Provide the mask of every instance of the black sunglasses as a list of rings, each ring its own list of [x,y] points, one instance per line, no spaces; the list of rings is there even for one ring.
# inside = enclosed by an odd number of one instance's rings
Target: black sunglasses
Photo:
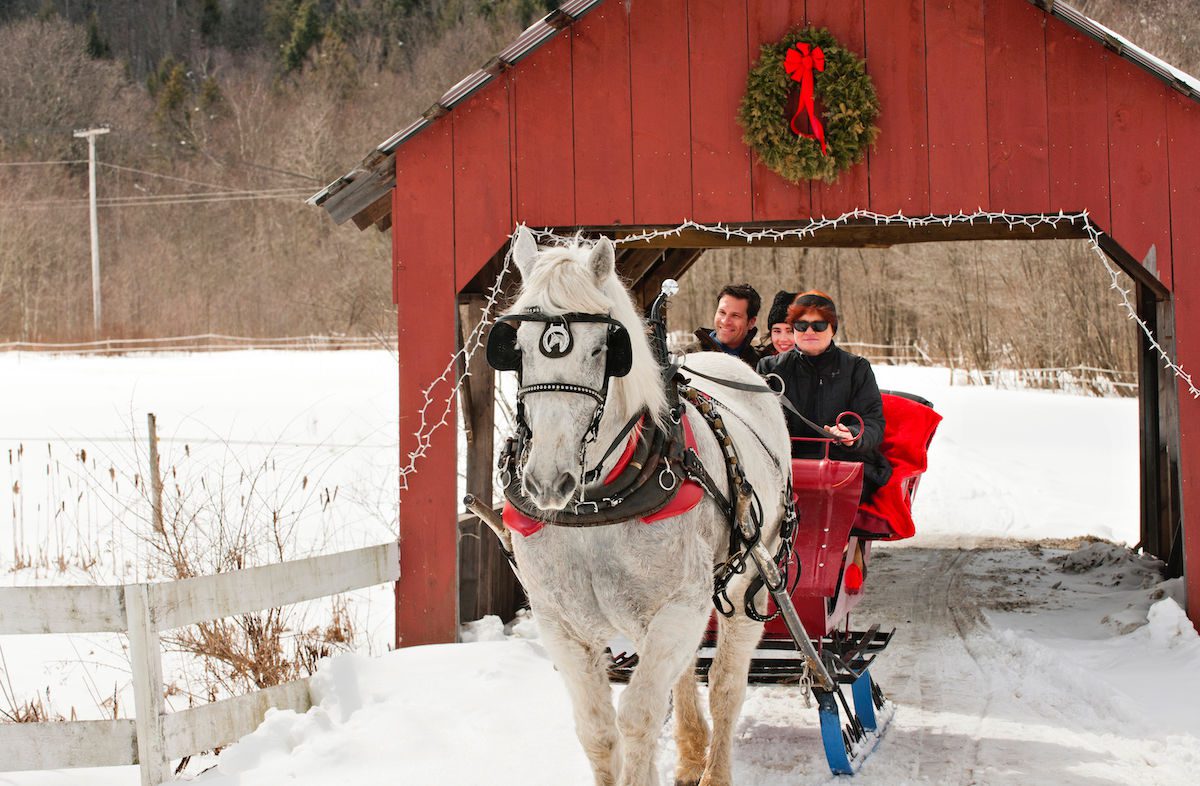
[[[830,324],[828,321],[815,321],[811,322],[800,320],[793,323],[792,327],[794,331],[804,333],[811,327],[814,332],[823,332],[829,328]]]

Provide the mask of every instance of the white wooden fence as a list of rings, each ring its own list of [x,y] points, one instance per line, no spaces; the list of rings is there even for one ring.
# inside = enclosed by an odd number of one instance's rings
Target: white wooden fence
[[[0,634],[127,632],[133,677],[135,719],[18,724],[0,724],[0,772],[10,771],[140,764],[142,786],[154,786],[173,779],[169,761],[235,741],[255,729],[270,706],[304,712],[311,706],[307,678],[175,713],[165,711],[159,631],[323,597],[396,580],[399,574],[398,545],[391,543],[324,556],[173,582],[109,586],[0,587]]]
[[[397,336],[339,336],[317,335],[285,337],[245,337],[208,333],[189,336],[133,339],[105,339],[75,342],[34,342],[18,341],[0,342],[0,351],[58,353],[66,354],[99,355],[131,354],[153,352],[180,352],[225,351],[254,349],[305,350],[389,349],[394,351],[397,346]]]

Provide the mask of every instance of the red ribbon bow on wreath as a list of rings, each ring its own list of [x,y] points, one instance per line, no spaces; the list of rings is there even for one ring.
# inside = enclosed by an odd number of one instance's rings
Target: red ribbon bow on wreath
[[[814,77],[813,70],[823,71],[825,64],[823,49],[799,41],[787,51],[784,63],[785,71],[791,79],[800,83],[799,105],[790,122],[791,130],[798,135],[818,140],[823,155],[827,155],[827,147],[823,127],[816,113],[814,102]],[[813,133],[807,133],[798,129],[795,124],[802,111],[806,112]]]

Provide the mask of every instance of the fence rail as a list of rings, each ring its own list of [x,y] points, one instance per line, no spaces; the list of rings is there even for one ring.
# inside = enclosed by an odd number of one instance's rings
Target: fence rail
[[[129,339],[109,339],[75,342],[30,342],[20,341],[0,342],[0,351],[95,355],[106,355],[185,351],[191,352],[208,351],[230,351],[256,349],[331,351],[354,349],[397,349],[397,336],[335,336],[317,335],[286,337],[246,337],[209,333],[189,336]]]
[[[841,342],[840,346],[876,364],[910,364],[949,368],[953,373],[952,384],[959,383],[1004,387],[1056,389],[1105,395],[1132,396],[1137,394],[1138,380],[1136,371],[1102,368],[1086,365],[1052,368],[1024,368],[1008,365],[984,369],[973,368],[965,357],[933,357],[917,342],[897,344],[882,344],[863,342]],[[668,346],[674,352],[680,352],[695,344],[691,334],[675,331],[668,335]]]
[[[0,725],[0,772],[8,771],[140,764],[142,786],[156,786],[171,779],[170,760],[235,741],[256,728],[269,707],[304,711],[310,706],[308,679],[298,680],[256,692],[173,713],[165,711],[159,631],[194,623],[322,597],[396,580],[399,574],[398,545],[392,543],[245,570],[164,583],[102,586],[0,588],[0,634],[126,632],[129,639],[135,701],[135,719]]]

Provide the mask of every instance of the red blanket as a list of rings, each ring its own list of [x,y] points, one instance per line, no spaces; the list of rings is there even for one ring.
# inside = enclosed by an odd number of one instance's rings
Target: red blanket
[[[927,448],[942,418],[939,414],[929,407],[907,398],[885,393],[882,398],[885,421],[885,431],[881,449],[893,467],[893,473],[887,484],[878,489],[871,500],[860,507],[859,518],[865,529],[884,535],[883,539],[896,540],[910,537],[915,534],[915,526],[911,514],[912,495],[919,477],[927,469]]]

